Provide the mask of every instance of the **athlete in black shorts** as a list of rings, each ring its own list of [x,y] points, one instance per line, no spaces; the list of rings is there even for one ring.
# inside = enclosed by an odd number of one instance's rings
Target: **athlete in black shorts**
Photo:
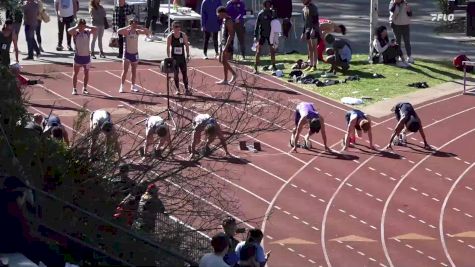
[[[392,145],[394,140],[396,140],[395,144],[405,145],[406,141],[406,137],[405,134],[407,131],[411,132],[415,132],[419,131],[423,140],[425,149],[430,150],[431,148],[427,142],[421,121],[415,111],[413,107],[410,103],[405,102],[401,102],[394,106],[391,110],[395,112],[395,116],[398,122],[391,136],[388,144],[387,149],[392,149]]]
[[[254,33],[255,38],[254,39],[254,43],[258,42],[256,48],[255,65],[255,69],[254,73],[257,74],[258,72],[258,67],[260,63],[260,48],[265,44],[270,46],[271,59],[273,70],[276,70],[275,61],[275,48],[273,44],[270,39],[271,31],[271,22],[274,16],[273,10],[271,8],[273,3],[269,0],[263,2],[264,9],[259,12],[256,23]]]
[[[181,24],[175,21],[172,25],[173,31],[167,38],[167,56],[173,58],[175,62],[174,67],[174,80],[176,88],[176,93],[177,95],[181,94],[179,84],[179,71],[181,71],[185,88],[185,95],[190,95],[191,93],[188,87],[187,66],[187,62],[190,58],[188,37],[185,33],[181,31]],[[184,52],[186,46],[186,58],[185,55],[185,50]]]

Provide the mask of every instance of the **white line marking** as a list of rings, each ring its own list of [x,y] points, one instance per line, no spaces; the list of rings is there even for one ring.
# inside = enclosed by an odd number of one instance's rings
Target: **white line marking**
[[[427,197],[430,195],[424,192],[421,193],[421,194]]]
[[[443,266],[448,267],[448,265],[442,262],[440,264]]]
[[[468,245],[470,248],[475,249],[475,246],[471,245]]]
[[[340,212],[345,213],[346,213],[346,211],[341,209],[339,209]]]
[[[346,183],[347,186],[352,187],[353,185],[349,183]]]
[[[442,174],[441,174],[437,172],[435,172],[436,175],[440,177],[442,177]]]
[[[369,260],[374,261],[372,262],[376,262],[376,259],[370,257]]]
[[[459,212],[461,211],[457,208],[454,208],[452,209],[458,212]]]
[[[457,159],[459,161],[463,160],[462,159],[458,157],[455,157],[455,159]]]
[[[319,201],[323,203],[325,203],[325,200],[324,200],[320,198],[319,197]]]
[[[366,224],[368,223],[363,220],[360,220],[361,223]]]
[[[284,210],[283,212],[287,214],[288,215],[290,215],[290,212]]]
[[[436,227],[430,224],[428,226],[434,229],[436,229]]]
[[[463,213],[468,217],[473,218],[473,216],[467,213]]]
[[[411,187],[410,188],[410,189],[417,192],[419,190],[417,188]]]
[[[418,252],[418,253],[423,255],[424,253],[422,251],[418,250],[415,251]]]
[[[417,218],[413,215],[409,214],[408,216],[414,219],[415,219]]]
[[[294,215],[293,218],[297,220],[300,220],[300,218]]]
[[[362,252],[360,251],[356,252],[362,256],[364,256],[366,255]]]
[[[308,261],[313,264],[316,264],[316,262],[310,259]]]
[[[304,258],[305,258],[307,257],[301,254],[297,254],[301,257]]]
[[[431,256],[428,256],[428,258],[434,261],[437,259]]]
[[[428,168],[425,168],[425,170],[427,170],[429,172],[433,171],[432,170]]]
[[[302,223],[306,224],[304,225],[309,225],[309,223],[305,221],[302,221]]]
[[[358,191],[361,192],[363,191],[363,190],[357,187],[354,188]]]
[[[273,240],[273,238],[271,236],[267,235],[267,238],[271,240]]]
[[[464,243],[464,241],[459,239],[457,239],[458,242],[463,243]]]
[[[381,175],[385,177],[388,175],[382,172],[380,172],[380,176]]]
[[[415,164],[415,162],[411,160],[408,160],[409,163],[414,164]]]
[[[470,162],[464,161],[465,164],[470,165]]]
[[[316,196],[312,194],[310,194],[311,197],[316,198]]]
[[[374,171],[376,170],[372,167],[367,167],[371,170]]]
[[[441,201],[440,200],[436,198],[432,197],[434,198],[430,198],[433,200],[437,202]]]
[[[354,160],[352,161],[358,164],[359,164],[361,163],[357,160]]]
[[[289,251],[294,252],[296,251],[291,248],[287,248]]]
[[[333,177],[333,175],[329,173],[325,172],[325,176],[326,175],[330,177]]]
[[[379,265],[382,267],[387,267],[387,266],[381,263]]]
[[[346,247],[352,250],[354,249],[352,246],[348,245],[346,245]]]
[[[406,212],[400,209],[397,210],[400,211],[398,212],[404,213]]]
[[[420,220],[418,221],[424,224],[425,224],[427,223],[423,220]]]
[[[383,200],[379,198],[376,198],[377,201],[382,202],[383,202]]]
[[[340,180],[342,179],[338,178],[335,177],[334,179],[340,182],[342,181]]]
[[[281,210],[281,207],[277,206],[274,206],[276,209]]]
[[[313,168],[316,169],[314,170],[320,171],[322,170],[316,167]]]
[[[473,188],[469,187],[470,186],[465,186],[465,188],[471,191],[473,191]]]
[[[398,180],[392,177],[389,178],[393,181],[394,181]]]
[[[370,225],[371,228],[375,230],[377,230],[377,227],[376,227],[372,225]]]
[[[313,226],[312,225],[312,229],[317,230],[315,231],[319,231],[319,229]]]
[[[298,186],[294,184],[291,184],[292,187],[297,188]]]
[[[351,214],[349,216],[354,219],[358,218],[357,217]]]
[[[417,139],[413,137],[410,138],[414,141],[417,141]]]
[[[405,246],[411,249],[413,249],[413,246],[409,245],[410,244],[405,244]]]
[[[303,189],[299,189],[304,193],[307,193],[307,191]]]
[[[449,181],[453,181],[454,180],[448,177],[445,177],[445,179]]]
[[[373,195],[369,193],[365,193],[366,195],[370,197],[375,197]]]

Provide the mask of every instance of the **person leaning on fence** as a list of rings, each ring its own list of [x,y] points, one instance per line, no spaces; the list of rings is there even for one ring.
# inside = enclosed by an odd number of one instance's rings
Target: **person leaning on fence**
[[[155,225],[158,214],[165,214],[165,208],[162,202],[158,197],[158,190],[155,184],[150,184],[147,188],[145,192],[141,197],[138,206],[137,213],[137,217],[134,223],[133,227],[147,232],[153,232],[155,229]]]
[[[238,244],[235,250],[239,258],[239,267],[264,267],[266,264],[270,256],[270,251],[266,254],[264,254],[264,249],[260,244],[263,238],[263,232],[259,229],[251,229],[248,233],[246,241],[243,241]]]
[[[229,248],[228,243],[228,239],[224,233],[219,233],[212,237],[211,244],[213,251],[212,253],[207,253],[200,259],[199,263],[199,267],[230,267],[223,259],[224,255],[227,253]]]
[[[234,236],[236,235],[237,231],[237,225],[236,221],[233,217],[229,217],[225,219],[224,219],[222,223],[222,228],[226,237],[228,238],[229,248],[228,252],[224,255],[224,260],[228,265],[232,267],[237,267],[238,265],[237,264],[239,259],[236,252],[235,253],[235,249],[239,242]]]

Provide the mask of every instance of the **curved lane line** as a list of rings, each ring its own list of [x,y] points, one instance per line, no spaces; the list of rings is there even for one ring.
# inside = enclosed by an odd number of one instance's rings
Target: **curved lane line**
[[[381,219],[381,224],[380,228],[381,234],[381,241],[383,248],[384,253],[388,262],[391,267],[394,267],[393,263],[392,263],[386,243],[385,236],[385,223],[386,215],[389,204],[400,186],[411,173],[419,166],[432,156],[432,153],[425,157],[411,168],[398,182],[388,197],[385,203]],[[440,151],[440,150],[461,138],[473,132],[475,132],[475,128],[474,128],[460,135],[446,143],[440,147],[435,151]]]
[[[439,220],[439,226],[440,238],[443,249],[445,254],[451,265],[451,266],[455,267],[456,266],[450,255],[449,251],[448,250],[445,238],[443,224],[444,215],[445,215],[446,206],[451,195],[455,189],[458,184],[473,167],[475,167],[475,163],[474,163],[468,167],[457,179],[453,184],[446,196],[444,200],[443,204],[441,208]]]
[[[324,257],[328,267],[332,266],[330,262],[330,261],[326,247],[325,238],[326,222],[329,211],[334,200],[341,189],[352,176],[368,162],[376,156],[373,155],[367,159],[363,162],[356,168],[341,182],[339,186],[333,194],[326,206],[322,222],[321,231],[321,241]]]

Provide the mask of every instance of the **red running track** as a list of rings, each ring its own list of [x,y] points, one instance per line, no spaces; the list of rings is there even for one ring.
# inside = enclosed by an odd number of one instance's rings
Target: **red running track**
[[[240,201],[239,219],[264,218],[247,226],[264,228],[264,245],[266,250],[273,250],[268,266],[283,267],[292,266],[475,266],[475,206],[473,202],[475,195],[475,154],[471,151],[475,145],[474,100],[471,96],[452,95],[417,106],[417,111],[424,123],[428,140],[439,151],[430,153],[421,149],[420,135],[412,135],[408,138],[411,145],[406,148],[396,148],[396,154],[371,152],[365,145],[366,139],[360,141],[361,145],[349,150],[346,155],[323,153],[320,136],[313,136],[314,150],[289,154],[288,140],[292,126],[293,107],[300,101],[313,102],[326,119],[329,144],[338,149],[345,128],[344,113],[350,108],[266,75],[256,76],[243,67],[239,67],[241,74],[237,84],[253,79],[255,98],[268,106],[270,113],[274,107],[281,107],[290,122],[279,125],[280,130],[244,139],[261,141],[264,150],[258,154],[242,153],[234,144],[230,146],[231,153],[248,160],[246,165],[226,163],[230,176],[215,175],[211,178],[226,182],[229,189]],[[118,94],[121,64],[117,63],[98,63],[93,66],[90,79],[89,96],[71,96],[71,67],[47,65],[29,66],[23,69],[31,75],[48,75],[43,86],[29,87],[31,112],[49,113],[52,103],[61,108],[61,120],[71,127],[76,109],[87,103],[91,110],[121,105],[143,111],[143,102],[161,107],[166,104],[164,98],[155,94],[165,93],[165,77],[159,73],[158,64],[143,64],[139,66],[139,81],[148,97],[133,93]],[[200,85],[195,87],[194,97],[187,100],[172,98],[173,104],[185,106],[191,117],[196,112],[192,99],[199,98],[211,100],[221,97],[226,87],[214,85],[222,76],[222,70],[216,61],[195,60],[190,65],[190,73]],[[381,147],[385,145],[395,121],[391,116],[374,119],[374,142]],[[253,124],[263,123],[271,114],[255,114]],[[238,107],[230,103],[222,108],[236,111]],[[232,93],[238,100],[241,95]],[[118,119],[121,114],[112,114]],[[138,135],[144,136],[139,128]]]

